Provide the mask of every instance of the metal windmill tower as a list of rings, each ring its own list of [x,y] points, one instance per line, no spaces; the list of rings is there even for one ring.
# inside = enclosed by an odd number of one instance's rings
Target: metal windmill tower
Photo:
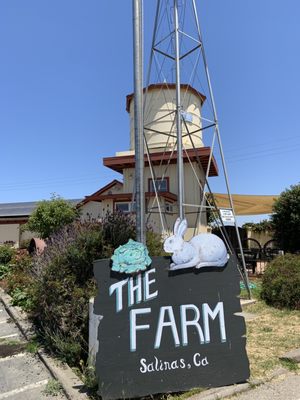
[[[208,211],[219,228],[230,254],[236,252],[229,240],[218,208],[214,200],[210,175],[213,164],[218,159],[219,179],[223,179],[228,198],[229,207],[228,211],[233,215],[241,262],[239,269],[248,289],[249,288],[247,274],[240,236],[236,221],[223,149],[214,98],[195,0],[157,0],[150,57],[144,91],[142,87],[143,75],[142,60],[143,56],[142,41],[142,1],[133,0],[134,21],[135,75],[135,132],[137,220],[138,230],[141,234],[137,239],[144,240],[143,216],[145,213],[142,181],[145,151],[154,183],[155,197],[148,209],[148,217],[155,212],[159,214],[163,231],[171,230],[166,217],[166,211],[161,203],[159,195],[159,179],[163,180],[174,157],[177,157],[177,215],[182,219],[187,215],[194,216],[194,234]],[[199,202],[194,204],[188,203],[186,199],[186,186],[184,168],[184,159],[194,173],[195,184],[201,194]],[[153,150],[150,145],[156,141],[158,136],[164,138],[164,143],[161,147],[160,177],[157,177],[157,164],[153,160]],[[163,97],[165,105],[157,112],[152,111]],[[201,156],[204,148],[209,151],[205,159]],[[195,95],[192,110],[189,106],[192,95]],[[144,149],[141,138],[143,134],[144,140]]]

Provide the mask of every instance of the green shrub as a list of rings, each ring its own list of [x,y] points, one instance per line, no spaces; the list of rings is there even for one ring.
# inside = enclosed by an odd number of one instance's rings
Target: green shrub
[[[39,335],[48,349],[53,351],[71,366],[79,366],[81,361],[86,363],[88,356],[88,335],[89,299],[96,295],[96,285],[93,275],[93,260],[111,257],[115,248],[125,243],[131,238],[135,238],[135,224],[132,218],[123,214],[109,214],[101,223],[94,221],[83,223],[77,220],[65,226],[46,240],[47,245],[43,254],[34,256],[26,265],[25,259],[17,261],[9,280],[9,287],[15,301],[29,309]],[[162,254],[161,236],[150,231],[147,234],[147,242],[150,255],[158,255]],[[27,286],[23,284],[27,281]]]
[[[263,276],[262,285],[261,298],[266,301],[267,304],[279,308],[284,308],[300,310],[300,256],[288,254],[283,256],[275,258],[270,264],[269,264]]]
[[[300,183],[296,185],[293,185],[280,194],[279,198],[274,202],[273,209],[273,213],[271,218],[274,231],[273,237],[283,250],[290,253],[295,253],[300,251]]]
[[[11,261],[9,265],[9,270],[6,276],[6,282],[9,294],[11,295],[12,292],[17,289],[28,290],[32,287],[33,283],[33,278],[31,274],[32,260],[28,254],[20,252],[15,254]]]
[[[30,245],[31,239],[25,239],[21,241],[20,244],[20,249],[28,249],[29,245]]]
[[[102,225],[96,222],[82,223],[75,221],[52,236],[47,242],[47,247],[42,255],[34,256],[32,272],[35,277],[35,285],[32,295],[32,317],[40,334],[48,346],[72,366],[78,364],[81,359],[86,359],[88,352],[88,306],[90,297],[95,296],[95,283],[93,277],[93,260],[110,256],[110,249],[104,244]]]
[[[7,264],[10,262],[16,251],[15,248],[9,245],[0,245],[0,264]]]
[[[10,270],[10,266],[7,264],[0,264],[0,280],[4,279],[8,274]]]
[[[51,200],[44,200],[38,203],[37,207],[30,216],[28,221],[22,228],[23,231],[28,230],[33,232],[37,232],[42,239],[45,239],[49,237],[54,233],[60,230],[64,226],[72,222],[79,217],[79,213],[78,209],[68,202],[59,196],[53,195]]]
[[[23,289],[19,287],[16,287],[15,289],[10,292],[11,298],[12,296],[12,300],[11,304],[14,306],[17,306],[21,307],[26,311],[30,311],[32,307],[32,301],[30,293],[28,293],[26,289]]]
[[[135,223],[134,218],[129,215],[119,212],[115,213],[108,213],[104,219],[102,224],[103,228],[103,236],[105,243],[111,247],[112,251],[121,245],[125,244],[130,238],[135,239],[136,234]]]
[[[163,248],[161,236],[160,234],[154,232],[148,228],[146,234],[146,243],[148,251],[150,256],[161,256],[168,255],[164,252]]]
[[[121,212],[115,213],[108,213],[102,224],[103,228],[103,238],[107,246],[111,249],[111,254],[118,247],[125,244],[130,238],[136,241],[136,233],[135,220],[133,216],[128,215]],[[160,234],[154,232],[150,226],[147,226],[146,231],[146,243],[150,256],[159,256],[166,255],[163,250],[162,242]]]

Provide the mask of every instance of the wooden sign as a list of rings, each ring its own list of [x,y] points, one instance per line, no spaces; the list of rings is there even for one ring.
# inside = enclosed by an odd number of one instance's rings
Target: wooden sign
[[[240,290],[238,273],[235,260],[231,258],[224,268],[203,268],[199,270],[191,270],[169,271],[170,257],[154,257],[151,266],[144,272],[132,277],[110,271],[110,260],[99,260],[94,262],[94,272],[98,285],[98,294],[95,300],[94,313],[103,316],[98,330],[99,350],[96,357],[96,372],[99,379],[99,394],[105,399],[131,398],[152,394],[182,391],[197,387],[216,387],[246,381],[249,376],[249,364],[245,348],[246,340],[245,336],[246,330],[243,317],[234,314],[242,311],[238,297]]]

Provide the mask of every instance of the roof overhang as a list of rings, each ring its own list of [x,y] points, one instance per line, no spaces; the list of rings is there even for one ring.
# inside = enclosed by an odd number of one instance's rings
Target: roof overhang
[[[103,158],[103,165],[117,172],[122,173],[124,169],[129,168],[135,168],[135,154],[129,155],[109,157]],[[188,163],[189,161],[196,162],[200,162],[205,173],[206,173],[210,157],[211,151],[210,147],[202,147],[200,148],[192,149],[188,149],[184,151],[183,158],[184,163]],[[151,152],[150,155],[152,165],[161,165],[169,163],[173,164],[177,163],[177,151],[172,152]],[[218,176],[218,169],[216,161],[213,155],[210,164],[209,176]],[[148,156],[145,153],[144,157],[145,167],[149,166]]]
[[[99,202],[104,200],[123,201],[132,201],[133,194],[131,193],[116,193],[114,194],[103,194],[93,196],[89,196],[88,200],[90,201],[94,201]],[[177,201],[177,195],[173,193],[169,192],[159,192],[158,194],[159,196],[164,198],[168,201],[173,202]],[[150,198],[155,196],[155,192],[146,192],[145,195],[146,198]]]
[[[6,216],[7,217],[0,217],[0,225],[16,224],[16,225],[20,224],[24,224],[28,222],[29,216],[14,216],[10,217]]]

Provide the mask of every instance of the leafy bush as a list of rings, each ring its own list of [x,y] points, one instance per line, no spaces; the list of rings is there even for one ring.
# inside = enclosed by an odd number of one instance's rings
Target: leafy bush
[[[20,244],[19,248],[22,249],[28,249],[29,245],[30,245],[31,239],[25,239],[21,241]]]
[[[4,279],[8,274],[10,270],[10,268],[8,264],[0,264],[0,280]]]
[[[9,245],[1,245],[0,248],[0,264],[7,264],[10,262],[16,251],[15,248],[14,248]]]
[[[24,289],[19,288],[21,287],[16,287],[15,289],[10,292],[10,294],[12,298],[12,302],[11,302],[13,306],[17,306],[21,307],[26,311],[30,311],[32,307],[32,300],[30,294]]]
[[[263,276],[262,285],[261,298],[266,301],[266,303],[277,308],[284,308],[300,310],[300,256],[288,254],[275,259],[269,264]]]
[[[60,230],[64,226],[74,221],[79,215],[79,211],[72,205],[67,201],[58,196],[54,196],[48,201],[46,200],[39,202],[37,208],[33,212],[30,217],[27,223],[23,226],[23,230],[28,230],[33,232],[37,232],[40,236],[40,238],[45,239],[49,237],[54,233]]]
[[[272,223],[274,230],[274,238],[285,252],[295,253],[300,250],[300,184],[291,186],[291,187],[283,192],[275,202],[273,208]]]
[[[47,245],[43,254],[36,255],[31,259],[21,258],[13,267],[8,282],[10,292],[15,302],[29,310],[40,337],[48,349],[52,350],[71,366],[80,366],[82,362],[86,363],[88,355],[88,337],[89,299],[96,295],[96,286],[93,274],[93,261],[100,258],[109,258],[116,247],[125,243],[131,238],[135,238],[135,223],[131,217],[123,214],[109,214],[101,223],[94,221],[84,223],[77,220],[59,230],[46,240]],[[150,255],[158,255],[163,254],[160,236],[149,230],[147,234],[147,239]]]
[[[161,236],[157,233],[154,232],[148,228],[146,234],[146,243],[148,251],[150,256],[163,256],[168,255],[164,252],[163,248]]]
[[[114,213],[108,213],[102,224],[103,226],[103,237],[107,245],[109,245],[111,248],[113,250],[122,245],[126,243],[130,238],[135,239],[136,232],[135,227],[135,223],[134,218],[129,215],[125,214],[121,212]]]
[[[76,221],[53,235],[47,242],[47,246],[43,254],[34,256],[33,261],[32,273],[35,277],[35,284],[32,301],[32,317],[40,333],[48,345],[72,365],[77,365],[82,358],[86,358],[88,350],[88,310],[89,298],[95,294],[95,284],[93,278],[93,260],[110,256],[110,249],[104,244],[102,225],[96,222],[84,223]]]
[[[31,292],[35,284],[34,280],[31,274],[32,260],[26,251],[19,250],[14,256],[11,260],[8,271],[4,277],[5,279],[8,293],[12,296],[12,304],[18,306],[22,307],[25,311],[29,311],[31,308]]]
[[[136,239],[136,233],[135,220],[132,216],[125,214],[121,212],[115,213],[108,213],[102,224],[103,226],[103,238],[107,246],[111,248],[111,254],[118,247],[126,243],[130,238],[134,240]],[[163,248],[160,234],[153,232],[151,226],[146,226],[146,243],[150,256],[160,256],[165,255]]]
[[[272,231],[273,229],[273,225],[271,221],[266,219],[263,220],[257,223],[249,222],[242,225],[242,228],[249,229],[250,229],[254,232],[258,233],[268,231]]]

